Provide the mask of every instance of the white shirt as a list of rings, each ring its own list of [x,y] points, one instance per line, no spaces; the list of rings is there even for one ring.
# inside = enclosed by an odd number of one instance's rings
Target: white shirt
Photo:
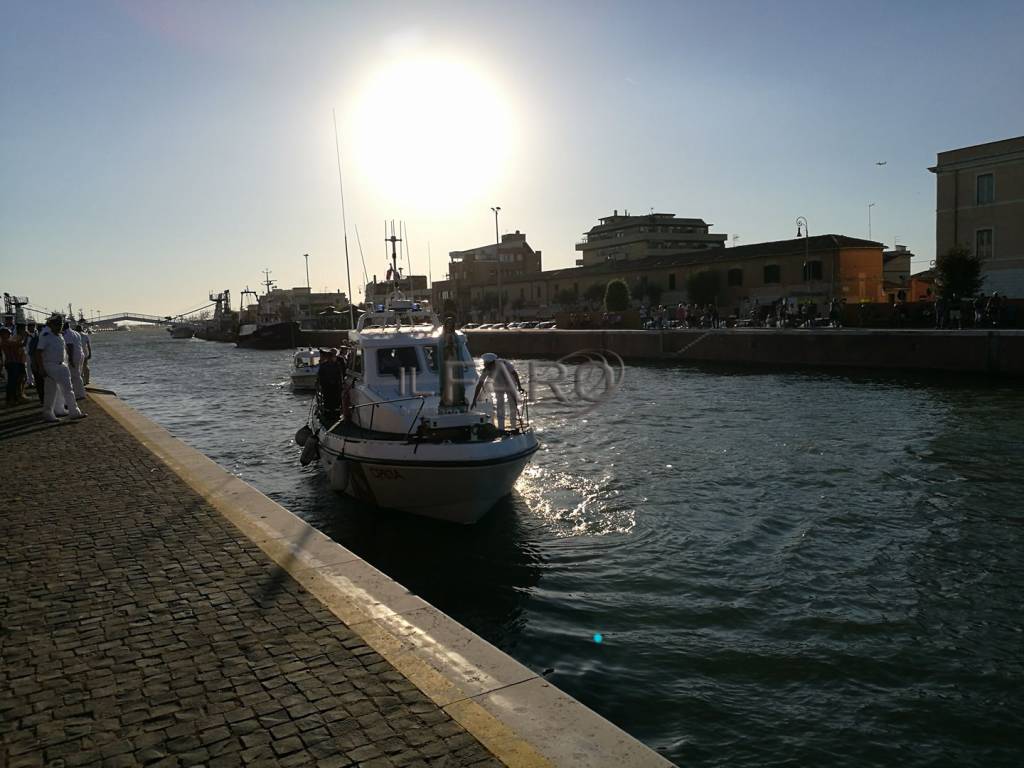
[[[66,343],[72,346],[72,355],[71,362],[75,367],[79,367],[84,357],[84,351],[80,334],[70,328],[62,332],[63,339]]]
[[[37,347],[37,351],[41,353],[44,365],[61,365],[66,363],[66,343],[61,335],[55,333],[48,327],[44,327],[40,334]]]

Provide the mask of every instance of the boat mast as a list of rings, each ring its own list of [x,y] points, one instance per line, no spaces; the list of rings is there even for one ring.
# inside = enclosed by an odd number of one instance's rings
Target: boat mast
[[[336,111],[332,109],[332,115],[334,123],[334,128],[339,181],[339,186],[343,227],[343,236],[346,266],[347,285],[349,304],[350,324],[350,328],[355,329],[354,309],[349,260],[349,255],[347,237],[347,227],[344,198],[342,176],[342,169],[340,157],[340,145],[338,137],[336,115]]]
[[[391,223],[391,234],[389,238],[387,235],[387,224],[385,221],[385,243],[391,243],[391,267],[389,270],[392,282],[392,294],[396,295],[399,290],[398,282],[401,278],[400,268],[397,265],[397,257],[396,244],[402,242],[402,238],[396,237],[394,220]]]

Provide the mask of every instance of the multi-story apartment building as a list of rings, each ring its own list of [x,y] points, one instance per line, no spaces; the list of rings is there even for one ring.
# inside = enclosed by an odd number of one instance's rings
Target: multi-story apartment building
[[[1024,297],[1024,136],[938,153],[936,165],[928,169],[937,176],[936,253],[940,255],[957,245],[966,246],[983,259],[984,290],[1014,297]]]
[[[724,247],[727,236],[723,234],[709,234],[710,225],[701,219],[681,218],[669,213],[654,213],[638,216],[620,215],[616,209],[611,216],[599,219],[599,224],[591,228],[574,248],[582,254],[577,261],[577,266],[591,266],[609,261],[638,260],[654,256]]]
[[[526,240],[526,235],[517,230],[513,233],[501,235],[500,249],[493,243],[467,250],[450,252],[449,274],[446,280],[434,281],[432,288],[432,300],[435,307],[442,309],[446,301],[455,301],[464,313],[490,295],[497,299],[498,270],[501,270],[503,304],[507,304],[509,294],[504,284],[513,280],[540,273],[542,268],[542,252],[531,247]]]

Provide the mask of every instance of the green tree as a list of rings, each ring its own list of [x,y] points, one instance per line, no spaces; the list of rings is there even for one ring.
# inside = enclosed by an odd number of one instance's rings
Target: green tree
[[[720,276],[717,270],[705,270],[689,275],[686,281],[687,292],[689,301],[699,304],[716,304],[720,291]]]
[[[628,310],[630,305],[630,293],[628,285],[622,279],[614,279],[607,284],[604,297],[605,310],[611,312],[620,312]]]
[[[981,273],[982,260],[973,254],[969,248],[959,245],[953,247],[937,258],[935,267],[936,281],[940,295],[949,301],[954,295],[960,299],[975,296],[980,292],[984,278]]]

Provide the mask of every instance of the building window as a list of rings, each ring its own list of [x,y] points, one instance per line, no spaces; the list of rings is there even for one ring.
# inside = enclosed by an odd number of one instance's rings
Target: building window
[[[993,246],[993,229],[988,229],[979,229],[976,233],[976,240],[975,255],[980,259],[991,259],[994,251]]]
[[[781,271],[779,265],[766,265],[763,271],[765,284],[776,284],[781,282]]]
[[[977,197],[976,201],[978,205],[989,204],[994,202],[994,175],[990,173],[988,174],[982,174],[977,176]]]
[[[668,287],[670,291],[675,290],[676,288],[676,276],[673,272],[668,275]]]
[[[743,286],[743,270],[739,268],[729,269],[727,276],[727,282],[728,286]]]
[[[818,280],[822,279],[822,261],[809,261],[804,263],[803,268],[803,278],[805,281]]]

